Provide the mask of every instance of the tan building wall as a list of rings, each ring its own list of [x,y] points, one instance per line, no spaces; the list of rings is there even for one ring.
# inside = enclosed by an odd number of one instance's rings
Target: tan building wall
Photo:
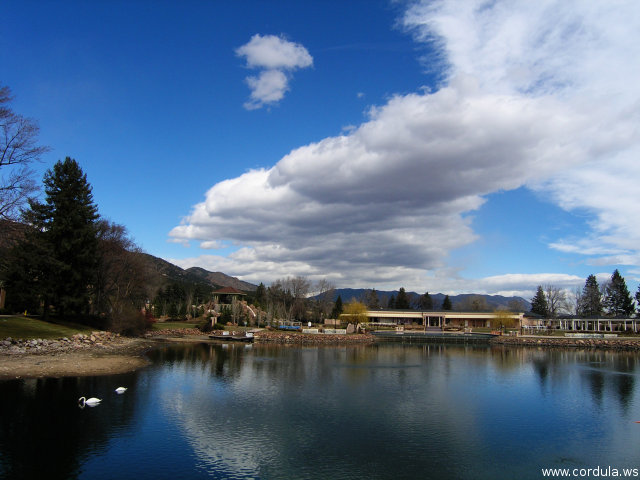
[[[371,323],[392,323],[398,325],[415,323],[416,324],[429,327],[457,327],[462,328],[467,327],[471,328],[488,327],[495,328],[500,325],[495,325],[497,318],[495,313],[460,312],[452,311],[431,312],[411,311],[382,310],[380,311],[368,311],[367,315]],[[513,318],[521,325],[524,318],[524,313],[511,313],[509,316]]]

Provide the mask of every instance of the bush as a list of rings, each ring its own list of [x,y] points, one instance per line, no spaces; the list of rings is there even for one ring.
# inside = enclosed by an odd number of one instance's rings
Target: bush
[[[127,307],[119,314],[115,314],[110,317],[108,327],[109,331],[123,335],[132,337],[142,335],[150,326],[154,322],[149,318],[133,307]]]
[[[209,320],[205,320],[205,321],[199,324],[197,328],[202,332],[205,333],[211,332],[213,329],[211,325],[211,321]]]

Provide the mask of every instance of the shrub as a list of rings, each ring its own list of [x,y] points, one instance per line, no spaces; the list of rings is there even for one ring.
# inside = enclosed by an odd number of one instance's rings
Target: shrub
[[[203,322],[201,322],[198,326],[198,328],[201,332],[206,333],[211,332],[212,330],[211,321],[207,319]]]
[[[126,336],[138,336],[144,333],[152,323],[145,315],[133,307],[128,307],[118,314],[114,314],[110,317],[108,329],[113,332]]]

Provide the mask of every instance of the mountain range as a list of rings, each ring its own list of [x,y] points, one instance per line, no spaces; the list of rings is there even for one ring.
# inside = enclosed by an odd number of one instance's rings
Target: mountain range
[[[531,305],[529,301],[521,297],[507,297],[499,295],[471,294],[461,294],[457,295],[448,295],[454,310],[471,310],[475,309],[483,311],[491,311],[502,308],[512,308],[519,304],[521,308],[517,309],[523,311],[530,311]],[[358,301],[365,301],[366,297],[370,294],[371,289],[360,289],[345,288],[341,289],[335,289],[333,301],[335,301],[339,295],[343,303],[347,303],[354,299]],[[385,305],[391,296],[398,297],[398,291],[383,291],[375,290],[380,304]],[[433,310],[440,310],[446,295],[441,293],[430,293],[433,304]],[[412,305],[416,305],[421,294],[414,292],[406,292]],[[471,308],[474,301],[476,303],[475,308]]]
[[[144,253],[146,261],[159,274],[169,280],[196,283],[202,283],[216,287],[229,287],[248,292],[254,292],[258,286],[220,272],[211,272],[199,267],[192,267],[185,270],[165,260]],[[497,295],[461,294],[448,296],[455,310],[460,309],[468,310],[477,309],[491,311],[501,308],[510,308],[518,303],[522,306],[521,310],[530,311],[530,302],[520,297],[508,297]],[[354,299],[362,302],[372,289],[365,289],[341,288],[334,291],[333,302],[340,296],[344,304]],[[381,291],[375,290],[381,305],[385,305],[391,296],[397,297],[399,291]],[[446,294],[438,293],[430,294],[433,301],[433,310],[439,310]],[[414,292],[407,292],[412,305],[417,303],[421,294]]]

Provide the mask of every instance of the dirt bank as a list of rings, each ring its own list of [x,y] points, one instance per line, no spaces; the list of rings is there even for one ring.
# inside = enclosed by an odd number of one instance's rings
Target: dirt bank
[[[6,348],[0,351],[0,380],[21,378],[102,375],[128,372],[147,365],[148,361],[144,356],[145,352],[157,345],[157,342],[139,338],[126,338],[120,337],[106,344],[75,348],[67,346],[52,347],[48,345],[35,345],[31,348],[24,348],[24,350],[8,352]]]
[[[102,331],[93,332],[89,335],[78,334],[71,337],[52,340],[16,340],[9,338],[0,341],[0,380],[21,378],[104,375],[122,373],[146,366],[149,362],[144,354],[151,349],[156,348],[170,341],[183,341],[187,338],[191,341],[202,341],[205,337],[197,330],[185,329],[169,331],[157,331],[140,338],[130,338]]]

